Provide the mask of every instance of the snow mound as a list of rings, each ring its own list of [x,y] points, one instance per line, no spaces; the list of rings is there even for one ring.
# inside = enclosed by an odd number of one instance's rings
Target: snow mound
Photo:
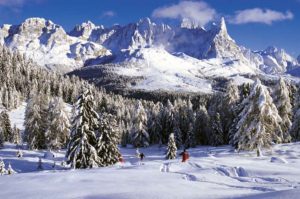
[[[277,157],[271,157],[271,158],[270,162],[275,163],[281,163],[286,164],[289,162],[283,158]]]
[[[224,175],[230,177],[249,177],[249,175],[247,171],[242,167],[233,167],[219,166],[221,167],[217,167],[216,170],[219,174]]]
[[[53,159],[57,156],[56,155],[55,153],[51,151],[47,151],[46,153],[45,151],[44,158],[47,159]]]

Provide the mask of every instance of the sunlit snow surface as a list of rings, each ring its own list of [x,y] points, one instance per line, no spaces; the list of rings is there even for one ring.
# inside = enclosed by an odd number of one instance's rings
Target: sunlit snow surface
[[[134,89],[155,90],[180,91],[195,92],[212,93],[212,82],[210,79],[218,77],[225,77],[234,79],[237,84],[241,84],[245,82],[252,82],[252,80],[239,76],[245,74],[255,74],[258,70],[249,63],[243,63],[230,60],[215,59],[201,60],[196,59],[181,53],[181,54],[172,55],[162,48],[156,47],[158,48],[147,48],[141,49],[134,55],[138,58],[131,58],[125,63],[126,67],[115,67],[111,70],[120,76],[140,77],[144,78],[135,85],[130,85],[128,86]]]
[[[44,198],[92,198],[115,199],[148,199],[159,198],[166,199],[235,198],[279,198],[298,199],[300,192],[300,143],[274,145],[272,149],[263,151],[263,157],[256,157],[256,152],[235,152],[231,146],[213,147],[200,146],[189,150],[191,158],[187,163],[182,163],[180,157],[174,160],[165,160],[165,147],[154,146],[139,150],[145,153],[146,159],[141,163],[135,155],[135,148],[120,148],[126,163],[106,168],[102,168],[82,170],[72,170],[60,164],[64,159],[65,151],[55,153],[55,158],[49,157],[45,158],[45,151],[35,151],[23,150],[23,158],[16,158],[16,145],[6,143],[4,148],[0,150],[0,156],[7,166],[9,162],[18,173],[11,176],[0,176],[0,198],[23,198],[27,199]],[[18,108],[9,112],[12,123],[17,125],[22,130],[26,103]],[[38,157],[42,158],[44,170],[37,171]]]
[[[295,143],[274,146],[272,151],[264,151],[264,157],[256,157],[254,153],[244,152],[236,154],[230,146],[218,147],[200,147],[189,150],[191,157],[188,163],[182,163],[179,157],[175,160],[164,160],[165,148],[159,148],[155,146],[145,149],[139,149],[146,154],[146,158],[141,164],[135,156],[135,148],[121,148],[125,163],[106,168],[79,170],[70,170],[61,166],[60,162],[64,159],[64,152],[56,153],[57,157],[44,159],[44,151],[30,151],[24,150],[24,157],[19,159],[15,157],[16,150],[14,145],[6,144],[4,149],[0,149],[0,155],[8,165],[9,161],[18,174],[10,176],[0,176],[0,198],[106,198],[118,199],[127,198],[145,199],[160,198],[242,198],[247,195],[251,198],[277,198],[277,194],[283,198],[298,198],[300,178],[300,143]],[[37,171],[38,157],[42,157],[44,170]],[[52,167],[55,160],[56,164],[54,170]]]

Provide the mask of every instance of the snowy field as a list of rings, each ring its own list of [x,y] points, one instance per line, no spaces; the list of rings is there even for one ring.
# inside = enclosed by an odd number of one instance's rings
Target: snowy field
[[[169,199],[232,198],[279,198],[298,199],[300,192],[300,143],[296,143],[277,145],[273,146],[272,151],[263,151],[263,157],[256,157],[256,152],[248,152],[236,153],[230,146],[216,147],[199,147],[189,150],[191,158],[187,163],[182,163],[180,157],[175,160],[165,160],[165,148],[160,148],[156,146],[139,150],[146,154],[146,158],[142,163],[135,157],[135,148],[120,148],[126,163],[104,168],[81,170],[71,170],[61,164],[64,159],[64,151],[55,154],[55,159],[50,156],[45,157],[45,151],[33,151],[23,150],[24,157],[20,158],[16,157],[17,150],[15,145],[6,143],[4,148],[0,150],[0,156],[4,161],[7,167],[9,162],[18,174],[0,176],[0,198],[36,199],[45,198],[92,198],[115,199],[151,199],[156,198]],[[11,122],[21,129],[24,130],[23,123],[26,103],[18,108],[9,112]],[[43,162],[43,170],[37,170],[39,156]]]
[[[245,152],[236,154],[230,146],[218,147],[199,147],[190,150],[191,159],[186,163],[182,163],[179,156],[176,160],[169,161],[164,159],[165,148],[155,146],[139,151],[145,153],[146,159],[141,163],[135,156],[135,148],[121,148],[125,163],[106,168],[82,170],[71,170],[62,166],[61,162],[64,158],[64,152],[57,153],[55,158],[44,157],[45,151],[30,151],[24,150],[24,158],[16,158],[16,150],[14,145],[6,144],[4,149],[0,149],[0,155],[6,164],[10,162],[12,166],[18,173],[10,176],[0,176],[0,198],[91,198],[117,199],[134,198],[139,199],[168,198],[172,199],[217,198],[299,198],[300,190],[300,143],[294,143],[274,146],[272,151],[264,151],[264,156],[258,158],[255,153]],[[37,171],[38,157],[42,157],[44,170]],[[55,160],[56,166],[52,168]]]

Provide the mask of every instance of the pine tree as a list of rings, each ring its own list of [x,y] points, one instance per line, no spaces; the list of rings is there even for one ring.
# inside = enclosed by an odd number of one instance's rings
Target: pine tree
[[[19,130],[16,126],[16,124],[14,124],[13,133],[13,143],[17,145],[20,145],[22,142],[22,138],[21,134],[20,129]]]
[[[7,172],[5,168],[5,164],[2,158],[0,160],[0,175],[3,175],[7,173],[5,172]]]
[[[215,146],[216,146],[224,144],[224,134],[221,122],[220,115],[219,113],[215,113],[214,116],[212,116],[210,120],[211,132],[212,132],[210,137],[209,138],[209,144]]]
[[[286,84],[283,78],[280,78],[280,79],[277,85],[276,84],[276,89],[274,93],[274,102],[278,110],[278,112],[282,120],[281,126],[283,134],[283,139],[282,141],[286,143],[291,141],[291,137],[289,133],[289,131],[292,125],[291,119],[292,111],[292,107],[290,97],[290,93]]]
[[[190,123],[188,127],[186,139],[185,144],[185,148],[195,147],[196,145],[195,140],[194,127],[192,123]]]
[[[4,141],[12,142],[13,140],[13,134],[10,121],[9,117],[6,111],[2,111],[1,114],[1,127],[4,138]]]
[[[120,152],[117,145],[118,141],[118,130],[117,123],[115,119],[112,115],[103,113],[100,119],[99,126],[99,133],[100,135],[97,141],[97,152],[100,159],[99,167],[100,166],[109,166],[117,163],[119,160],[121,156]]]
[[[271,97],[266,87],[261,84],[260,80],[257,79],[255,83],[253,84],[250,95],[243,101],[244,108],[238,117],[239,119],[236,127],[237,131],[233,137],[232,143],[237,149],[242,150],[252,150],[271,147],[272,141],[275,141],[279,143],[282,142],[282,133],[280,123],[282,121],[275,106]]]
[[[2,148],[4,143],[4,136],[2,132],[2,129],[0,129],[0,148]]]
[[[12,167],[10,163],[9,163],[7,171],[7,174],[10,175],[17,173],[16,172]]]
[[[47,142],[48,148],[52,150],[58,150],[66,146],[67,141],[69,137],[69,131],[70,125],[69,120],[65,107],[64,103],[62,99],[58,97],[55,97],[51,102],[49,108],[49,115],[48,120],[49,123],[48,128],[46,132]]]
[[[67,151],[66,155],[67,159],[67,163],[71,165],[72,168],[80,169],[81,168],[91,168],[96,167],[100,164],[100,159],[98,156],[97,151],[95,147],[97,143],[96,137],[95,130],[98,126],[98,120],[99,116],[94,110],[94,102],[93,97],[89,89],[81,95],[75,105],[76,107],[76,114],[74,117],[72,124],[71,137],[69,142]]]
[[[201,105],[198,110],[196,115],[195,130],[195,135],[197,143],[204,145],[206,145],[210,144],[209,142],[209,138],[211,134],[211,130],[210,125],[206,125],[209,124],[210,124],[210,117],[208,114],[206,107]]]
[[[228,143],[229,141],[229,135],[230,127],[233,125],[234,121],[234,120],[237,116],[238,109],[237,105],[240,100],[239,90],[238,89],[237,85],[232,82],[234,81],[230,81],[227,85],[226,90],[226,94],[225,92],[224,98],[221,104],[222,107],[219,108],[220,118],[221,119],[222,117],[222,122],[219,123],[222,125],[224,137],[224,143]]]
[[[25,137],[28,143],[29,148],[32,149],[45,149],[46,147],[46,139],[45,134],[47,126],[47,118],[48,102],[45,97],[42,97],[38,95],[34,95],[28,102],[25,112]]]
[[[172,133],[169,135],[169,139],[167,148],[167,152],[166,159],[175,159],[177,154],[177,150],[176,143],[174,135],[174,133]]]
[[[145,147],[149,145],[149,135],[146,128],[147,118],[144,108],[141,102],[139,100],[136,105],[135,112],[136,110],[135,118],[133,124],[134,124],[133,131],[133,136],[132,141],[135,147]]]

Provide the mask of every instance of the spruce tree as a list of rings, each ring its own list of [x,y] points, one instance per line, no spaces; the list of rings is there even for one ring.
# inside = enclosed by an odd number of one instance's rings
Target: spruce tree
[[[48,121],[49,123],[48,128],[46,132],[47,142],[48,148],[52,150],[58,150],[66,146],[67,141],[69,137],[69,131],[70,125],[68,116],[65,107],[64,103],[62,99],[58,97],[55,97],[51,102],[49,107],[49,111]]]
[[[195,139],[194,127],[192,123],[190,123],[188,127],[186,138],[185,144],[185,148],[195,147],[196,146]]]
[[[177,154],[177,150],[175,138],[174,133],[171,133],[169,136],[168,144],[167,149],[166,159],[175,159]]]
[[[210,117],[205,106],[200,105],[199,109],[197,110],[195,126],[195,136],[197,143],[201,144],[202,145],[206,145],[210,144],[209,142],[209,138],[211,134],[211,126],[206,124],[210,124]]]
[[[7,171],[7,174],[10,175],[17,173],[16,172],[12,167],[10,163],[9,163]]]
[[[276,89],[274,93],[274,102],[278,110],[278,112],[280,116],[282,119],[281,126],[283,134],[283,139],[282,141],[286,143],[291,141],[291,137],[289,133],[290,129],[292,125],[291,119],[292,111],[292,107],[290,97],[290,93],[286,84],[285,80],[282,78],[280,78],[280,79],[277,85],[276,84]]]
[[[1,129],[0,130],[0,148],[2,148],[4,143],[4,136]]]
[[[47,126],[47,117],[48,103],[47,99],[43,96],[38,95],[38,93],[32,97],[28,102],[25,112],[25,137],[28,144],[29,148],[34,150],[39,149],[45,149],[46,147],[46,139],[45,134]]]
[[[105,166],[109,166],[115,164],[120,160],[121,154],[117,145],[119,140],[118,135],[118,128],[117,123],[115,119],[112,115],[104,113],[103,113],[101,117],[100,116],[99,129],[99,136],[97,142],[97,152],[100,159],[99,166],[103,167]]]
[[[133,124],[134,125],[133,130],[133,134],[132,141],[135,147],[145,147],[149,145],[149,134],[148,134],[146,125],[147,121],[147,116],[145,112],[144,108],[141,102],[139,101],[138,101],[135,108],[136,114],[135,113],[135,118]]]
[[[13,143],[19,145],[22,143],[22,138],[21,134],[20,129],[16,127],[16,125],[15,123],[13,130]]]
[[[209,144],[215,146],[221,145],[224,144],[224,134],[221,122],[220,114],[218,112],[211,116],[210,118],[211,136],[209,136]]]
[[[5,164],[2,158],[0,158],[0,175],[3,175],[7,173],[5,172],[7,172],[5,168]]]
[[[262,85],[258,78],[254,84],[253,84],[250,95],[243,101],[244,108],[238,117],[238,122],[236,127],[237,131],[232,138],[233,138],[232,143],[237,149],[242,150],[252,150],[271,147],[272,142],[274,141],[278,143],[282,142],[282,133],[280,123],[282,121],[274,104],[269,92],[266,87]]]
[[[67,163],[71,165],[72,168],[80,169],[81,168],[91,168],[96,167],[100,164],[100,159],[98,156],[97,151],[95,147],[97,143],[95,129],[98,128],[98,120],[99,116],[94,110],[94,100],[90,90],[87,90],[80,96],[75,104],[76,108],[75,116],[73,116],[72,128],[71,133],[71,137],[68,145],[67,154],[66,152]]]
[[[224,143],[228,143],[229,141],[229,135],[230,127],[233,125],[234,121],[234,120],[237,116],[238,108],[237,106],[240,100],[239,90],[238,89],[237,85],[232,82],[234,81],[229,81],[229,83],[227,85],[226,90],[222,103],[219,105],[223,106],[219,108],[220,118],[222,118],[222,122],[221,122],[223,130],[224,138]]]
[[[2,111],[1,114],[0,118],[1,120],[1,127],[4,138],[4,141],[12,142],[13,140],[13,134],[11,126],[11,122],[10,121],[9,116],[6,111]]]

